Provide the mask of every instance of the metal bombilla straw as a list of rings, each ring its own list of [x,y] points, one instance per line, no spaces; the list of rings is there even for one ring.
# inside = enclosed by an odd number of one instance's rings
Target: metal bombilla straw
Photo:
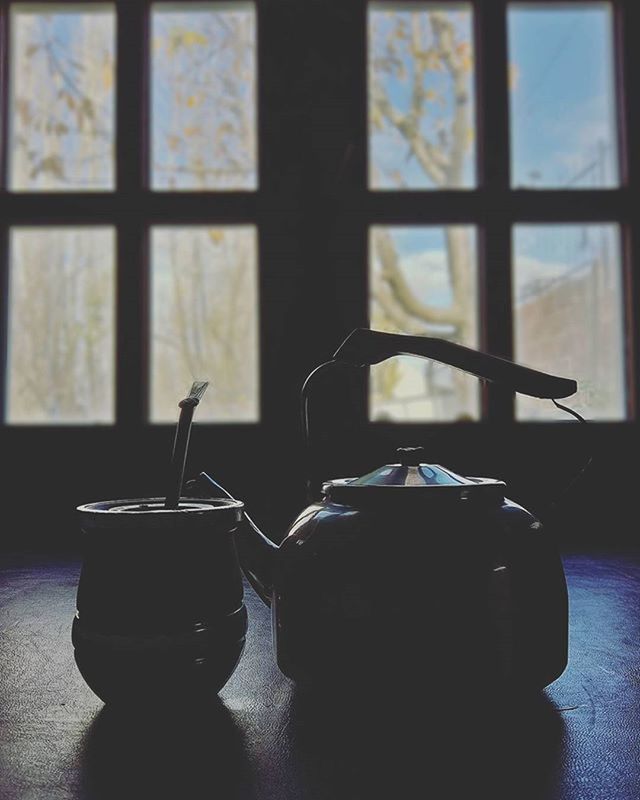
[[[188,447],[193,416],[196,407],[202,398],[208,386],[208,381],[197,381],[192,384],[189,395],[178,403],[180,411],[174,442],[171,465],[171,481],[164,505],[165,509],[177,509],[182,491],[182,487]]]

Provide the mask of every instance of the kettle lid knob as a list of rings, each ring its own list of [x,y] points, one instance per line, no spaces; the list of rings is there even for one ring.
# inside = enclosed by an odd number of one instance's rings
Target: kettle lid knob
[[[424,460],[424,448],[420,447],[401,447],[396,450],[399,462],[403,466],[419,466]]]

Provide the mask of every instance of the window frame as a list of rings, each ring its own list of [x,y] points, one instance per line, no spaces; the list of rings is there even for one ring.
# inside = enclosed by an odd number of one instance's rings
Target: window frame
[[[105,224],[116,227],[116,427],[130,430],[164,425],[148,422],[149,230],[153,224],[245,224],[257,226],[260,348],[260,423],[202,423],[230,433],[246,428],[298,437],[298,419],[289,417],[305,375],[329,354],[352,328],[368,325],[369,226],[473,224],[478,230],[479,346],[499,356],[512,357],[511,228],[517,223],[608,222],[620,224],[625,315],[627,423],[640,417],[640,395],[637,391],[640,285],[632,265],[640,246],[640,224],[637,218],[639,157],[628,145],[640,131],[638,112],[630,99],[639,94],[640,57],[633,45],[633,31],[640,31],[640,10],[627,0],[611,0],[613,11],[620,187],[599,190],[511,189],[510,184],[507,25],[508,0],[466,0],[473,9],[477,145],[477,187],[457,190],[372,190],[368,188],[367,27],[368,0],[352,0],[346,13],[340,0],[298,10],[285,0],[254,0],[257,37],[256,70],[258,189],[247,191],[152,191],[148,184],[150,96],[149,12],[153,0],[110,0],[116,11],[115,189],[103,192],[11,192],[7,190],[8,19],[10,6],[24,0],[0,0],[0,112],[2,119],[0,155],[0,337],[0,426],[8,427],[5,416],[8,260],[8,230],[12,225]],[[282,82],[284,61],[294,62],[299,55],[302,69],[313,70],[313,57],[337,60],[336,70],[320,85],[320,109],[310,108],[308,99],[295,94],[295,77]],[[494,385],[482,388],[481,420],[469,424],[514,422],[514,395]],[[390,433],[446,424],[437,422],[404,423],[365,423]],[[314,124],[329,106],[336,128],[317,137]],[[285,135],[285,144],[277,144],[278,126],[288,119],[303,126]],[[357,405],[365,421],[369,395],[364,380]],[[337,43],[325,35],[337,18],[341,23]],[[292,18],[306,42],[287,33]],[[419,4],[424,0],[389,0],[390,4]],[[64,0],[86,6],[105,0]],[[531,5],[553,5],[555,0],[529,0]],[[292,303],[301,308],[284,320]],[[518,421],[518,427],[549,424]],[[336,167],[327,178],[327,159]],[[38,0],[43,6],[60,0]],[[560,0],[564,5],[585,0]],[[303,178],[293,175],[302,166]],[[459,0],[440,0],[443,6]],[[286,104],[293,97],[293,112]]]
[[[616,91],[615,105],[618,146],[619,187],[596,189],[511,189],[510,177],[511,167],[507,13],[510,5],[525,4],[516,0],[465,0],[472,9],[475,59],[476,184],[473,188],[425,190],[370,190],[367,200],[371,225],[476,225],[478,233],[479,347],[498,356],[513,359],[512,240],[516,224],[564,224],[600,222],[620,225],[621,278],[623,325],[626,420],[597,423],[616,426],[637,419],[640,414],[639,398],[635,387],[638,364],[637,342],[637,290],[634,286],[631,256],[639,237],[633,209],[637,193],[632,177],[638,166],[630,164],[627,142],[631,140],[632,123],[627,61],[632,13],[638,31],[638,16],[624,0],[612,0],[614,74]],[[548,421],[515,420],[515,395],[494,384],[483,385],[479,422],[514,423],[520,426],[547,425]],[[421,425],[438,425],[442,422],[372,422],[390,434],[391,426],[416,429]],[[583,5],[589,0],[526,0],[528,6]],[[384,0],[384,5],[404,7],[424,5],[427,0]],[[456,0],[437,0],[439,5],[456,4]]]
[[[258,191],[179,191],[151,190],[150,185],[151,131],[149,127],[151,109],[150,86],[150,37],[152,0],[16,0],[0,0],[0,49],[2,56],[0,71],[0,114],[3,122],[0,139],[0,244],[8,243],[10,228],[15,225],[47,226],[60,225],[113,225],[116,231],[115,358],[115,426],[127,428],[164,425],[149,422],[150,296],[150,232],[153,225],[221,225],[232,224],[257,225]],[[9,146],[8,130],[10,83],[10,14],[12,5],[76,5],[83,8],[111,4],[115,14],[115,43],[116,65],[114,168],[115,184],[113,190],[67,191],[12,191],[8,188]],[[2,356],[0,380],[0,417],[2,426],[12,426],[6,419],[9,259],[8,248],[4,246],[1,256],[0,279],[3,301],[0,320],[2,339]],[[34,424],[33,427],[66,428],[65,424],[52,423]],[[259,96],[257,98],[257,125],[260,119]],[[260,260],[260,246],[258,237],[258,271]],[[79,422],[75,427],[92,427]],[[231,425],[256,425],[239,422]]]

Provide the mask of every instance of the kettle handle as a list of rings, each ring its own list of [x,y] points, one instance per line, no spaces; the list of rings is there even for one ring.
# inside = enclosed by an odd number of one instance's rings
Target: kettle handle
[[[578,390],[576,380],[559,377],[526,367],[506,359],[491,355],[442,339],[431,337],[389,333],[365,328],[355,328],[337,349],[332,359],[316,367],[305,380],[301,392],[302,430],[307,451],[307,474],[310,474],[311,459],[310,455],[311,437],[309,414],[309,398],[311,387],[320,374],[339,366],[362,367],[373,365],[397,355],[411,355],[431,359],[457,368],[483,379],[500,383],[513,391],[539,398],[552,399],[557,406],[584,422],[578,413],[557,403],[555,399],[570,396]],[[312,481],[308,477],[307,484],[308,497],[312,499]]]
[[[578,390],[576,380],[559,377],[526,367],[506,359],[491,355],[442,339],[431,337],[388,333],[365,328],[355,328],[337,349],[332,359],[316,367],[306,378],[301,391],[302,426],[305,445],[310,446],[309,399],[310,389],[318,375],[337,366],[350,366],[363,367],[379,363],[394,356],[409,355],[427,358],[447,364],[486,380],[498,382],[513,391],[535,397],[555,400],[572,395]],[[569,413],[576,414],[568,409]]]
[[[333,356],[333,360],[357,366],[366,366],[379,363],[393,356],[410,355],[427,358],[450,365],[483,379],[500,383],[516,392],[539,398],[554,399],[570,396],[577,391],[576,381],[556,376],[526,367],[506,359],[480,352],[446,340],[432,337],[389,333],[363,328],[356,328],[342,343]]]

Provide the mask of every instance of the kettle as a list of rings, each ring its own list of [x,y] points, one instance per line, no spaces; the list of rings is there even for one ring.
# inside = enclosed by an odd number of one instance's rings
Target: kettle
[[[324,481],[322,495],[296,517],[279,547],[263,534],[247,514],[235,535],[239,559],[248,581],[271,610],[275,650],[280,671],[302,685],[342,681],[374,681],[376,686],[416,669],[421,679],[439,680],[461,674],[480,680],[530,690],[543,689],[565,670],[568,653],[568,601],[562,562],[549,535],[535,515],[505,497],[506,483],[492,478],[462,476],[442,465],[425,463],[422,448],[399,448],[395,460],[364,475]],[[306,380],[302,392],[303,429],[309,438],[308,398],[316,375],[337,365],[366,367],[397,355],[413,355],[437,360],[530,396],[555,399],[575,393],[576,381],[553,376],[440,339],[357,329],[348,336],[328,362],[317,367]],[[204,471],[188,485],[190,493],[232,496]]]

